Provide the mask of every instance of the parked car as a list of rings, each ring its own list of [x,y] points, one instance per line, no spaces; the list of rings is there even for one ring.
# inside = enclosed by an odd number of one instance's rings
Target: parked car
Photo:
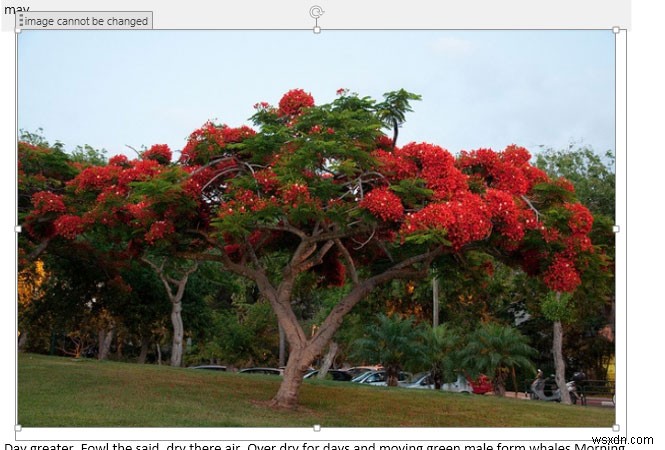
[[[366,384],[374,386],[387,386],[387,378],[385,370],[380,370],[378,371],[371,371],[363,373],[352,379],[351,381],[362,384]],[[411,374],[407,372],[400,372],[398,377],[398,381],[399,385],[408,384],[411,378]]]
[[[263,374],[283,376],[284,369],[261,367],[255,367],[253,368],[248,368],[240,370],[239,373],[250,374]]]
[[[351,374],[353,378],[354,378],[364,373],[366,373],[372,371],[382,370],[384,368],[380,365],[376,365],[378,366],[360,366],[352,367],[348,369],[346,369],[347,372]]]
[[[201,365],[197,366],[191,366],[188,368],[193,369],[207,370],[218,371],[225,371],[227,370],[226,366],[216,365]]]
[[[441,390],[452,392],[467,393],[473,393],[473,388],[462,374],[458,374],[456,381],[451,383],[442,383]],[[428,389],[434,389],[434,384],[430,372],[423,372],[413,377],[413,381],[403,386],[407,388]]]
[[[467,380],[473,389],[473,393],[482,395],[488,392],[493,392],[493,386],[490,378],[483,374],[481,374],[476,380],[472,380],[468,378]]]
[[[334,381],[350,381],[353,377],[349,372],[342,370],[328,370],[327,374],[325,379],[330,379]],[[306,379],[315,378],[318,376],[319,370],[314,370],[307,373],[303,378]]]

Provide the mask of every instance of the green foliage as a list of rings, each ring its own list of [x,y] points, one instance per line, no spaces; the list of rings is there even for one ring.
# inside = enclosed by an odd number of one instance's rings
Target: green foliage
[[[83,146],[78,146],[72,152],[70,157],[73,162],[80,163],[85,166],[104,166],[108,161],[106,149],[97,149],[87,144]]]
[[[461,369],[459,355],[464,343],[460,329],[448,324],[443,324],[434,328],[427,325],[422,325],[425,348],[425,361],[429,366],[432,377],[436,383],[441,384],[441,382],[449,380],[453,382],[455,374]]]
[[[482,373],[494,376],[494,381],[502,383],[507,374],[507,370],[519,367],[536,373],[531,358],[536,355],[536,351],[529,345],[527,339],[515,328],[494,323],[485,323],[468,336],[468,343],[462,350],[460,354],[462,365],[474,377]]]
[[[551,321],[567,322],[572,319],[573,314],[570,303],[572,296],[568,293],[549,292],[546,296],[541,305],[542,312],[547,319]]]
[[[559,302],[551,294],[536,293],[533,298],[546,298],[542,305],[535,304],[530,307],[534,322],[539,321],[544,316],[551,320],[560,319],[566,323],[566,332],[564,340],[564,351],[569,361],[567,365],[577,369],[582,369],[598,378],[604,378],[603,361],[609,360],[614,353],[614,343],[609,341],[601,331],[614,322],[612,305],[615,297],[614,272],[615,236],[612,228],[615,223],[615,197],[616,183],[614,155],[610,150],[601,156],[588,147],[571,147],[561,150],[548,149],[536,155],[536,165],[547,172],[551,178],[564,177],[574,186],[576,198],[593,212],[594,222],[590,237],[596,249],[595,255],[583,257],[580,263],[582,270],[582,284],[570,298],[563,298]],[[549,341],[543,343],[543,352],[552,345]],[[538,330],[542,326],[534,324],[534,329]]]
[[[256,365],[276,365],[277,361],[278,338],[277,321],[268,302],[258,299],[254,286],[242,279],[225,272],[217,271],[214,264],[201,264],[199,271],[192,275],[183,300],[183,317],[188,328],[188,333],[193,339],[193,346],[186,355],[187,364],[212,363],[219,363],[241,367]]]
[[[429,199],[434,193],[432,190],[425,187],[425,181],[422,179],[415,178],[417,179],[410,179],[400,180],[398,184],[390,186],[390,189],[399,195],[402,200],[408,205],[416,205],[422,203],[422,199]]]
[[[397,144],[398,128],[406,121],[406,113],[413,111],[410,105],[410,101],[416,101],[421,100],[422,96],[408,92],[401,88],[399,91],[394,91],[384,94],[384,101],[376,106],[379,117],[385,127],[393,130],[393,145]]]
[[[48,142],[43,137],[24,132],[21,138],[27,139],[18,143],[18,204],[19,219],[22,220],[32,207],[31,198],[34,193],[41,191],[48,191],[56,193],[63,192],[66,182],[72,179],[79,172],[71,163],[70,156],[63,151],[60,145],[49,146]]]
[[[217,361],[238,367],[246,367],[256,365],[276,365],[276,350],[278,346],[277,335],[277,323],[269,304],[265,302],[249,303],[234,302],[232,308],[225,310],[212,310],[207,337],[199,342],[193,352],[188,355],[187,359],[193,363]]]
[[[590,148],[586,147],[575,148],[571,145],[568,149],[562,150],[548,149],[536,155],[536,166],[544,170],[552,177],[564,177],[574,185],[577,198],[582,203],[589,208],[592,213],[613,217],[615,212],[615,190],[616,180],[614,167],[615,161],[614,154],[609,150],[601,157]]]
[[[19,141],[25,142],[34,146],[45,148],[51,148],[55,149],[62,150],[63,144],[57,140],[52,146],[43,135],[43,128],[38,128],[35,132],[31,132],[21,129],[19,132]]]
[[[420,339],[421,334],[414,322],[413,316],[405,319],[395,316],[390,317],[384,314],[380,314],[375,322],[367,326],[365,335],[355,341],[352,351],[352,355],[356,360],[374,364],[381,364],[388,370],[393,367],[396,371],[416,365],[423,360],[424,348]]]

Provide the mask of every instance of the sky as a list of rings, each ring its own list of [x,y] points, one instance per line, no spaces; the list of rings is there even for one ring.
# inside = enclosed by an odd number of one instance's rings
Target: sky
[[[319,104],[333,100],[339,87],[381,100],[383,93],[402,88],[422,96],[422,100],[414,103],[400,134],[398,145],[413,141],[434,143],[454,152],[479,148],[502,149],[514,143],[535,152],[542,148],[566,149],[571,144],[589,146],[599,153],[614,149],[614,35],[610,30],[586,31],[322,31],[319,35],[304,31],[25,31],[18,36],[18,129],[33,132],[40,128],[48,142],[61,141],[69,151],[83,144],[106,150],[109,156],[120,153],[135,157],[133,149],[167,143],[175,152],[182,149],[189,134],[208,120],[233,126],[248,124],[256,102],[266,101],[276,105],[284,92],[297,87],[311,93]]]

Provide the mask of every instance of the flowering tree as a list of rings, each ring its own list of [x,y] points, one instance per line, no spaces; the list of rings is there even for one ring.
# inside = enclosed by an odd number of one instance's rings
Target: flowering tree
[[[334,102],[317,106],[309,93],[297,89],[287,92],[276,106],[259,102],[252,120],[257,129],[207,123],[191,134],[176,163],[167,146],[153,146],[135,161],[117,155],[104,168],[87,168],[73,180],[66,195],[39,193],[33,196],[32,224],[40,224],[42,231],[66,239],[79,239],[92,229],[103,230],[109,241],[124,245],[128,256],[140,256],[147,251],[219,263],[223,269],[253,280],[272,307],[287,338],[290,352],[283,381],[273,400],[273,406],[295,408],[304,371],[325,348],[350,310],[373,290],[394,279],[415,279],[426,276],[432,264],[453,258],[463,268],[466,251],[486,252],[541,278],[554,291],[572,291],[580,282],[580,270],[593,249],[587,235],[593,219],[586,209],[576,201],[565,180],[550,180],[545,173],[529,164],[530,156],[526,149],[512,145],[501,152],[485,149],[461,152],[457,158],[436,144],[410,143],[400,147],[381,130],[392,123],[393,135],[416,96],[401,91],[387,94],[382,102],[340,90]],[[349,288],[312,335],[304,331],[290,303],[299,280],[306,275],[316,276],[320,286],[349,284]]]

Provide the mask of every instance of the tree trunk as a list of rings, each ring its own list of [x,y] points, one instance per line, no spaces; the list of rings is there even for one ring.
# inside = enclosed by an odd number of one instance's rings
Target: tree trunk
[[[283,328],[280,323],[278,326],[279,336],[279,367],[284,367],[286,364],[286,340],[285,333]]]
[[[173,327],[173,335],[171,355],[171,366],[176,367],[180,367],[182,363],[184,329],[182,317],[181,313],[182,309],[182,302],[173,302],[172,307],[171,319]]]
[[[291,409],[295,409],[298,404],[300,389],[303,381],[303,377],[315,356],[308,352],[301,349],[295,349],[291,348],[284,373],[283,379],[278,391],[271,401],[271,405],[280,408]]]
[[[439,326],[439,288],[440,286],[438,277],[434,277],[432,280],[433,300],[433,312],[432,327],[435,328]]]
[[[572,404],[565,380],[565,363],[562,350],[563,334],[563,330],[561,321],[554,321],[553,328],[553,352],[555,371],[555,378],[557,386],[559,389],[561,397],[561,402],[565,404]]]
[[[331,341],[328,352],[325,357],[322,365],[317,375],[317,379],[325,379],[326,376],[333,362],[338,350],[338,345],[335,341]]]
[[[430,263],[431,259],[437,256],[441,250],[436,250],[410,258],[397,264],[392,268],[359,283],[354,270],[351,277],[356,279],[353,289],[335,305],[313,336],[308,337],[300,324],[291,304],[291,299],[297,276],[308,268],[321,263],[322,257],[335,243],[334,238],[323,242],[320,248],[308,239],[303,239],[288,265],[284,267],[282,280],[278,287],[274,287],[264,272],[237,265],[227,258],[222,260],[227,267],[238,274],[254,280],[263,296],[269,301],[280,325],[283,329],[289,346],[289,355],[282,382],[278,391],[270,404],[275,407],[294,409],[298,406],[299,391],[303,381],[303,375],[312,362],[326,347],[342,323],[344,317],[356,304],[364,298],[377,286],[398,279],[412,279],[425,276],[428,270],[414,270],[411,265],[421,262]]]
[[[443,376],[442,369],[439,363],[434,363],[430,370],[430,374],[431,380],[434,386],[434,389],[437,390],[441,389],[443,382]]]
[[[496,371],[494,380],[493,381],[494,395],[500,397],[505,397],[506,390],[505,383],[507,375],[506,369],[502,368],[498,368]]]
[[[141,340],[141,350],[138,359],[137,363],[140,364],[144,364],[146,363],[149,347],[150,342],[149,338],[143,336]]]
[[[517,382],[515,367],[512,367],[511,370],[513,384],[514,394],[517,399],[519,388]]]
[[[182,273],[180,279],[175,279],[167,275],[164,269],[165,260],[158,266],[147,257],[143,257],[142,260],[152,267],[154,271],[158,274],[165,288],[167,294],[172,304],[172,308],[171,319],[173,327],[173,337],[171,357],[171,366],[178,367],[182,364],[184,329],[181,313],[182,309],[182,300],[189,276],[198,269],[198,263],[196,263]],[[176,289],[174,293],[173,289],[174,285]]]
[[[21,331],[18,341],[18,351],[20,352],[24,352],[27,345],[28,339],[28,335],[27,331],[23,331],[22,333]]]
[[[112,344],[114,333],[114,325],[111,323],[108,328],[104,329],[100,329],[98,333],[99,338],[98,343],[99,347],[98,356],[98,360],[107,360],[110,352],[111,342]]]
[[[398,386],[399,379],[400,367],[395,365],[389,365],[385,368],[386,376],[386,380],[387,386],[392,387]]]

